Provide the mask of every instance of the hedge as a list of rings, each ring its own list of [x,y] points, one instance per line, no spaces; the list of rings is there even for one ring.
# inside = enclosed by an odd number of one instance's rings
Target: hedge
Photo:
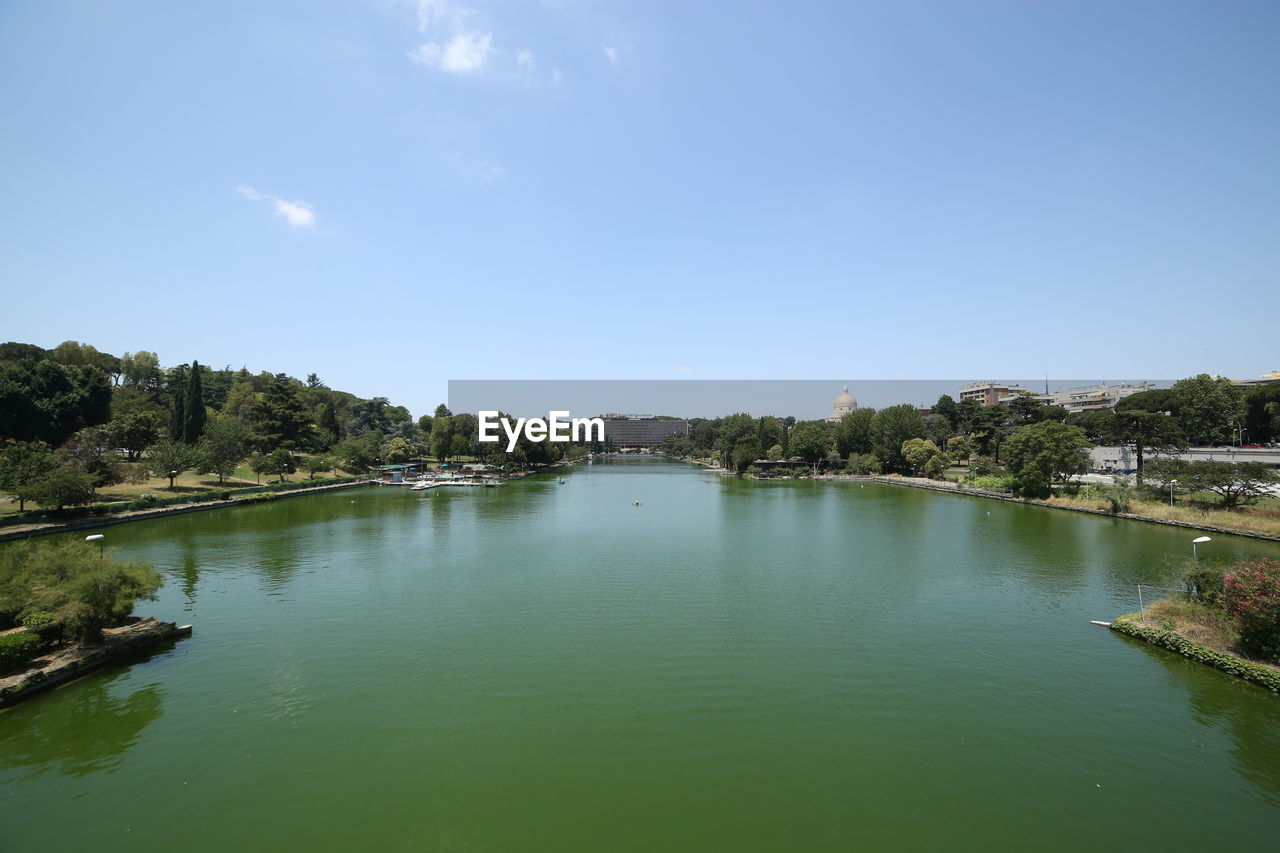
[[[1128,616],[1122,616],[1111,623],[1112,630],[1150,643],[1244,679],[1276,693],[1280,693],[1280,671],[1199,645],[1173,631],[1139,625]]]
[[[0,635],[0,674],[14,670],[30,662],[39,652],[43,645],[41,638],[35,634],[26,631],[12,634]]]

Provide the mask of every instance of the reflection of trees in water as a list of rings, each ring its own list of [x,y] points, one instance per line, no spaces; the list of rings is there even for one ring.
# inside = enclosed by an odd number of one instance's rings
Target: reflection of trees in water
[[[1172,685],[1187,691],[1193,715],[1197,723],[1211,729],[1224,729],[1234,743],[1231,752],[1237,771],[1254,785],[1261,800],[1272,806],[1280,805],[1280,703],[1276,696],[1256,686],[1137,640],[1132,640],[1130,644],[1142,649],[1164,664]]]
[[[32,773],[51,769],[74,777],[118,767],[122,755],[138,740],[140,733],[163,713],[163,694],[155,685],[138,689],[125,698],[113,696],[109,690],[112,681],[92,677],[86,681],[45,697],[31,713],[15,712],[7,715],[0,729],[0,769],[30,768]]]
[[[1191,704],[1197,721],[1207,726],[1218,727],[1224,722],[1233,742],[1232,754],[1237,770],[1255,785],[1262,800],[1272,806],[1280,805],[1280,705],[1274,696],[1253,685],[1230,682],[1222,685],[1214,673],[1214,678],[1189,678]]]

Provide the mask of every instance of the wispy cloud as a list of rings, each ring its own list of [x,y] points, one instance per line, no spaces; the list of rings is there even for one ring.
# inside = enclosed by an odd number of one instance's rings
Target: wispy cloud
[[[466,22],[474,10],[447,0],[417,0],[418,31],[434,37],[408,53],[411,61],[457,75],[476,74],[484,70],[492,53],[492,33],[469,27]]]
[[[611,66],[616,66],[619,60],[619,54],[618,49],[614,46],[602,43],[601,47],[607,58]]]
[[[521,50],[516,55],[516,60],[518,68],[525,72],[533,72],[536,68],[536,63],[532,53],[528,50]]]
[[[240,185],[235,189],[240,195],[255,201],[266,201],[271,203],[276,214],[284,218],[291,227],[298,228],[310,228],[314,226],[316,219],[314,209],[309,203],[299,200],[289,201],[269,193],[261,193],[251,186],[247,185]]]
[[[482,71],[487,63],[492,49],[491,45],[492,34],[475,31],[458,32],[446,43],[442,45],[434,42],[425,43],[409,53],[409,57],[415,62],[458,75],[465,75]]]
[[[695,372],[692,368],[685,366],[681,366],[676,369],[676,372],[682,374],[691,374]]]

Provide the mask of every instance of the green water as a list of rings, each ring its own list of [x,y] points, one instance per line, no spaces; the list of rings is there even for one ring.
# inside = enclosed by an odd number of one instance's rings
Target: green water
[[[108,543],[122,556],[153,561],[168,579],[159,599],[139,611],[195,625],[195,636],[138,661],[100,672],[0,714],[0,850],[438,849],[442,850],[1269,849],[1280,826],[1280,697],[1088,623],[1136,609],[1135,583],[1160,583],[1171,561],[1188,553],[1195,532],[894,487],[835,483],[739,483],[674,463],[622,461],[498,489],[426,492],[370,488],[107,528]],[[1280,554],[1273,544],[1221,536],[1203,550],[1223,559]]]

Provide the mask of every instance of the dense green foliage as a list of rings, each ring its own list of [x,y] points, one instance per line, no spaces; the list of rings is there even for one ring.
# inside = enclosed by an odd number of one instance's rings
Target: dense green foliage
[[[44,644],[40,636],[27,630],[10,634],[0,635],[0,675],[19,668],[25,665],[38,655]]]
[[[46,613],[56,618],[67,635],[75,635],[84,643],[100,642],[102,629],[117,623],[132,612],[136,601],[153,597],[163,578],[148,565],[116,560],[100,553],[99,548],[82,541],[65,541],[60,543],[28,542],[0,549],[0,619],[12,621],[21,614]]]

